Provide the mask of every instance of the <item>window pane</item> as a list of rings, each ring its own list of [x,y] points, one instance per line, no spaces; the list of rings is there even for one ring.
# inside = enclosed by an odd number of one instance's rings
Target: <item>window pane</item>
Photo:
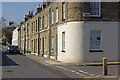
[[[52,24],[54,24],[54,11],[52,11]]]
[[[62,16],[64,20],[65,18],[65,2],[63,2],[62,5]]]
[[[56,8],[56,24],[58,21],[58,8]]]
[[[47,38],[45,38],[45,50],[47,50]]]
[[[47,26],[47,16],[45,16],[45,29]]]
[[[53,50],[54,42],[54,37],[52,37],[52,48]]]
[[[100,16],[100,8],[101,10],[100,5],[102,3],[99,2],[90,2],[90,14],[94,16]]]
[[[91,31],[90,36],[90,49],[101,49],[101,32],[99,31]]]
[[[65,32],[62,32],[62,50],[65,50]]]

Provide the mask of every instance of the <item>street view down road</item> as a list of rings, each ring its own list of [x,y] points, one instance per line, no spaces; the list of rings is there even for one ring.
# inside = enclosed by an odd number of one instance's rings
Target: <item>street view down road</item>
[[[88,80],[88,78],[95,76],[100,76],[102,73],[102,66],[76,66],[70,65],[71,66],[66,65],[68,66],[62,65],[64,66],[52,65],[45,65],[41,64],[38,62],[28,58],[25,56],[21,54],[17,54],[13,53],[12,54],[8,52],[7,52],[5,48],[0,49],[2,50],[2,78],[76,78],[81,80],[81,78],[86,78]],[[112,78],[114,77],[118,77],[118,66],[114,65],[113,66],[109,66],[109,74],[113,76]],[[110,80],[117,80],[115,79],[107,79]],[[109,78],[111,77],[107,77],[105,78]]]

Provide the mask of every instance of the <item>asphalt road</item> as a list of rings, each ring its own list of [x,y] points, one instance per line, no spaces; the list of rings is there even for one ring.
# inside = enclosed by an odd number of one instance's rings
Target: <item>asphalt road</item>
[[[55,66],[49,66],[43,65],[35,61],[28,58],[21,54],[10,54],[9,52],[5,52],[7,51],[3,48],[2,53],[2,78],[79,78],[80,76],[76,74],[72,73],[69,71],[65,71],[64,69],[58,68]]]
[[[5,48],[1,49],[0,50],[0,56],[2,53],[2,73],[0,77],[2,76],[2,78],[58,78],[56,79],[61,78],[87,78],[91,77],[94,78],[94,76],[101,76],[102,74],[102,66],[70,66],[62,65],[64,66],[52,65],[44,65],[37,62],[33,60],[28,58],[25,56],[21,54],[11,54],[8,52],[6,52]],[[106,78],[111,78],[109,76],[111,76],[117,77],[119,73],[118,71],[119,71],[118,67],[120,67],[120,66],[116,65],[111,65],[113,66],[108,66],[109,75],[108,77],[107,75]],[[113,79],[107,79],[110,80],[115,80]],[[0,66],[0,70],[1,72],[1,68]],[[81,80],[83,79],[78,79]],[[89,80],[88,78],[87,80]]]

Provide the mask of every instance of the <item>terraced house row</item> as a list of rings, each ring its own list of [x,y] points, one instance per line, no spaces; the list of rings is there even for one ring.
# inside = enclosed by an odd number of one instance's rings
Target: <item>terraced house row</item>
[[[94,61],[101,61],[103,57],[107,57],[109,61],[114,61],[118,60],[118,33],[119,15],[118,15],[120,10],[119,7],[119,2],[43,2],[43,5],[40,6],[38,3],[38,5],[36,14],[34,16],[32,11],[27,15],[25,15],[25,21],[21,24],[21,28],[19,29],[18,42],[20,50],[24,53],[28,53],[53,59],[60,61],[71,63],[80,63]]]

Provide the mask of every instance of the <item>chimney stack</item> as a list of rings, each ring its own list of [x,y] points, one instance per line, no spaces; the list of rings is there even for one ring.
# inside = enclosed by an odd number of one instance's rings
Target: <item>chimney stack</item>
[[[31,15],[33,15],[33,11],[31,11]]]
[[[30,15],[30,10],[29,13],[28,15]]]
[[[38,14],[42,9],[42,7],[41,9],[39,4],[38,3],[37,12]]]
[[[46,3],[43,1],[43,8],[47,7],[46,6]]]
[[[27,15],[25,15],[25,21],[29,20],[28,19]]]
[[[40,7],[39,3],[37,8],[41,8]]]
[[[43,5],[41,5],[42,11],[43,9]]]

